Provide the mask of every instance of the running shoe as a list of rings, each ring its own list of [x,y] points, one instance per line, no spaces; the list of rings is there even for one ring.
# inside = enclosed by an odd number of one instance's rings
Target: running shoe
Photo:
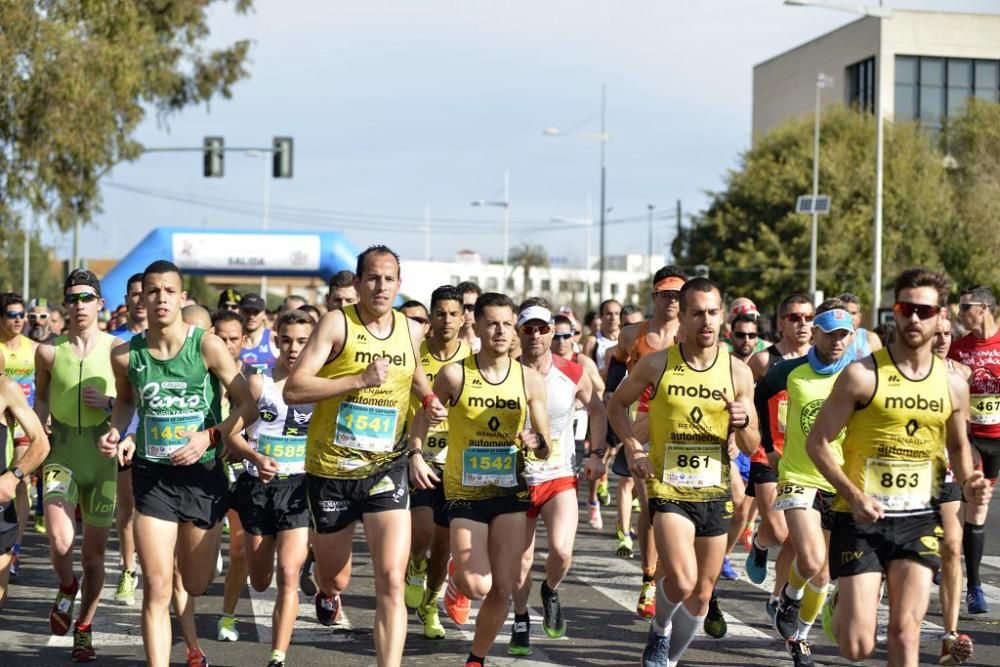
[[[966,601],[969,614],[983,614],[988,613],[989,609],[983,590],[981,586],[973,586],[968,589]]]
[[[229,535],[231,530],[229,521],[228,517],[223,517],[222,524],[222,532],[227,535]]]
[[[941,571],[939,567],[938,569],[934,570],[932,581],[935,586],[940,586],[941,582]]]
[[[300,573],[299,579],[300,589],[305,596],[314,597],[317,592],[317,588],[313,576],[314,557],[312,549],[309,549],[307,558]]]
[[[633,541],[630,535],[626,534],[620,529],[617,530],[618,542],[616,552],[617,556],[624,559],[633,559]]]
[[[234,642],[238,641],[240,636],[237,624],[237,620],[235,616],[230,616],[222,615],[217,622],[217,637],[218,641],[225,641]]]
[[[200,648],[187,649],[187,663],[188,667],[209,667],[210,664],[206,655]]]
[[[775,615],[773,620],[774,628],[783,639],[788,640],[793,640],[797,634],[799,613],[801,606],[801,600],[795,600],[790,597],[783,587]]]
[[[732,566],[731,562],[728,556],[725,556],[720,573],[720,579],[733,581],[739,579],[739,574]]]
[[[968,635],[951,632],[943,635],[941,654],[938,665],[952,666],[961,665],[973,655],[973,641]]]
[[[47,533],[47,530],[44,519],[44,515],[35,515],[34,526],[36,532],[43,535]]]
[[[837,641],[833,631],[832,624],[835,612],[838,594],[838,589],[834,588],[828,596],[822,610],[821,623],[824,634],[836,647]]]
[[[637,498],[633,498],[632,505],[632,511],[635,512],[639,512],[641,511],[640,506],[639,499]]]
[[[521,656],[527,656],[531,654],[532,650],[530,644],[530,620],[520,621],[515,619],[512,625],[510,640],[508,647],[508,653],[512,655]]]
[[[727,634],[728,628],[727,622],[719,605],[716,593],[713,591],[710,602],[708,611],[703,622],[703,628],[706,634],[715,639],[719,639],[723,637]]]
[[[592,528],[596,530],[601,530],[603,527],[603,521],[600,509],[600,504],[597,502],[590,504],[590,510],[589,523]]]
[[[324,626],[329,627],[336,624],[340,613],[341,602],[340,595],[328,596],[320,592],[315,595],[315,607],[317,622]]]
[[[114,597],[115,603],[123,605],[133,605],[135,602],[135,593],[137,576],[135,570],[123,570],[120,575]]]
[[[275,659],[271,659],[268,664],[267,667],[285,667],[285,662],[283,661],[279,661]]]
[[[650,627],[647,638],[647,642],[642,655],[641,667],[669,667],[669,646],[670,640],[669,636],[664,637],[656,633],[654,629]]]
[[[778,610],[779,600],[776,598],[769,597],[769,598],[766,604],[766,612],[768,617],[773,625],[775,622],[776,615]]]
[[[656,589],[656,585],[654,581],[644,581],[641,590],[637,606],[637,615],[647,619],[652,618],[655,614]]]
[[[11,559],[9,567],[9,573],[11,577],[17,575],[19,567],[19,561],[21,545],[16,543],[11,547]]]
[[[447,615],[458,625],[463,625],[468,622],[471,611],[471,601],[459,590],[454,582],[454,561],[450,559],[448,567],[448,578],[444,598],[444,604]]]
[[[543,612],[543,620],[542,625],[544,631],[548,637],[553,639],[563,637],[566,632],[566,621],[563,614],[558,594],[558,591],[549,590],[547,584],[543,583],[541,589],[541,593]]]
[[[752,537],[753,533],[752,528],[748,527],[747,526],[741,534],[738,541],[743,546],[746,551],[750,551],[752,547]]]
[[[804,640],[786,640],[786,647],[793,660],[794,667],[813,667],[815,663],[812,655],[810,642]]]
[[[430,604],[418,606],[416,610],[418,618],[423,623],[423,634],[426,639],[440,639],[445,637],[446,631],[440,620],[438,606],[436,601]]]
[[[73,638],[73,646],[71,654],[71,658],[73,662],[87,662],[94,661],[98,658],[92,644],[92,629],[82,630],[78,627],[74,627]]]
[[[766,578],[768,558],[768,550],[758,548],[752,541],[750,551],[748,554],[746,562],[746,570],[748,578],[755,584],[762,584]]]
[[[405,604],[408,609],[415,609],[419,607],[423,599],[428,565],[427,559],[423,559],[416,561],[411,559],[408,564],[404,598]]]
[[[215,565],[214,578],[220,577],[224,571],[224,561],[223,561],[221,545],[217,553],[217,557]]]
[[[69,631],[72,621],[72,619],[78,585],[74,579],[74,590],[70,593],[63,592],[61,589],[57,591],[57,595],[50,611],[49,621],[52,634],[60,636],[64,636]]]
[[[605,506],[609,506],[611,502],[611,499],[608,486],[608,481],[606,476],[603,476],[598,482],[596,486],[596,495],[601,505]]]

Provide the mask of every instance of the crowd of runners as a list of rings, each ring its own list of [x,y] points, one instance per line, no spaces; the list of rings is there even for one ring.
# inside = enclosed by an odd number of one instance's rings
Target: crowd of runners
[[[55,587],[49,621],[53,635],[73,634],[72,661],[93,661],[107,541],[115,530],[122,554],[114,602],[133,606],[141,584],[141,628],[148,665],[168,666],[174,609],[191,665],[209,665],[194,628],[195,601],[224,569],[223,609],[215,610],[219,641],[240,640],[236,606],[246,586],[277,589],[268,667],[294,664],[292,641],[301,592],[314,598],[317,623],[336,626],[351,577],[355,526],[361,522],[375,576],[374,642],[378,665],[401,665],[411,609],[428,641],[447,636],[441,613],[463,626],[478,605],[466,667],[482,666],[513,611],[506,652],[530,655],[533,630],[528,608],[534,582],[542,604],[541,632],[555,639],[573,631],[558,594],[572,564],[579,515],[609,535],[608,552],[641,560],[642,578],[635,582],[636,613],[650,622],[641,665],[675,666],[699,631],[718,639],[728,632],[716,581],[744,576],[760,585],[773,568],[774,586],[765,613],[797,666],[814,665],[809,636],[815,621],[847,660],[863,660],[875,650],[877,608],[887,601],[889,665],[917,666],[921,627],[935,583],[939,588],[944,628],[939,664],[958,665],[972,657],[973,641],[958,628],[964,553],[968,614],[988,611],[979,574],[988,504],[1000,469],[1000,346],[994,293],[981,285],[962,290],[956,306],[948,279],[930,269],[907,269],[894,283],[893,319],[876,333],[862,328],[859,299],[847,293],[815,305],[805,294],[779,295],[774,327],[751,300],[669,265],[650,276],[649,312],[611,299],[581,323],[570,310],[534,296],[520,302],[469,283],[437,287],[427,303],[397,303],[402,279],[398,255],[381,244],[360,253],[355,271],[334,275],[325,304],[290,295],[274,314],[261,296],[225,289],[213,311],[188,300],[179,268],[157,260],[122,286],[124,302],[111,319],[101,314],[121,295],[104,295],[94,273],[75,269],[65,281],[62,311],[12,293],[0,294],[0,408],[6,452],[0,483],[0,604],[15,588],[26,526],[47,534]],[[536,545],[544,534],[544,576],[532,582]],[[743,564],[732,554],[741,542],[748,552]]]

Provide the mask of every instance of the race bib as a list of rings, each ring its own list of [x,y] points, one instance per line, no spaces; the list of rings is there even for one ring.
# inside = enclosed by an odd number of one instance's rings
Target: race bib
[[[301,436],[287,436],[258,434],[258,452],[275,460],[277,464],[277,474],[284,475],[296,475],[305,473],[305,460],[306,438]]]
[[[985,425],[991,425],[1000,424],[1000,394],[984,394],[980,395],[975,395],[970,397],[970,417],[969,421],[974,424]]]
[[[44,494],[56,494],[65,496],[68,494],[72,480],[73,474],[72,470],[64,466],[57,464],[49,464],[44,467],[43,478]]]
[[[476,487],[489,485],[510,488],[517,486],[516,465],[517,448],[513,445],[506,447],[468,447],[463,453],[463,471],[462,482],[464,486]]]
[[[334,440],[337,445],[375,453],[385,453],[394,450],[398,412],[396,408],[368,405],[346,401],[341,404],[339,409]]]
[[[204,415],[200,413],[182,413],[169,415],[146,415],[144,419],[146,458],[163,460],[169,459],[172,453],[187,444],[191,436],[202,429],[204,422]]]
[[[813,506],[813,502],[817,492],[816,488],[788,482],[780,483],[777,488],[777,495],[772,508],[776,511],[784,511],[790,509],[808,509]]]
[[[700,488],[719,486],[722,482],[722,471],[721,450],[719,444],[680,444],[670,443],[666,447],[663,476],[663,482],[674,486]]]
[[[438,464],[443,466],[446,462],[447,450],[447,431],[443,431],[438,433],[429,433],[423,446],[424,450],[423,455],[426,462]]]
[[[931,506],[932,477],[931,461],[917,462],[897,461],[869,458],[866,463],[864,492],[880,502],[887,512],[903,512],[926,509]]]

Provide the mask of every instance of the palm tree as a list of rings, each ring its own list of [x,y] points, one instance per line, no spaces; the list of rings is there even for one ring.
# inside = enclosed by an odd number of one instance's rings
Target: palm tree
[[[539,245],[533,245],[526,241],[520,245],[512,249],[509,261],[511,266],[515,268],[521,267],[523,271],[523,275],[522,298],[526,298],[528,290],[531,269],[537,267],[549,267],[549,261],[545,248]]]

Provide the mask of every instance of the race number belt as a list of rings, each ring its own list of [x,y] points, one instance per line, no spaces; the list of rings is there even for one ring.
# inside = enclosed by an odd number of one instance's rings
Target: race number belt
[[[398,412],[396,408],[368,405],[346,401],[340,405],[337,420],[334,441],[336,445],[377,453],[384,453],[392,451],[394,447]]]
[[[722,482],[722,472],[721,449],[719,443],[697,444],[671,444],[666,445],[663,476],[663,482],[674,486],[700,488],[719,486]]]
[[[503,447],[486,447],[476,446],[466,448],[463,453],[463,467],[462,482],[463,486],[477,487],[490,485],[508,488],[517,487],[516,464],[517,447],[512,445]]]
[[[864,492],[881,503],[887,512],[903,512],[926,509],[931,506],[932,470],[930,461],[916,462],[869,458],[866,463]]]

